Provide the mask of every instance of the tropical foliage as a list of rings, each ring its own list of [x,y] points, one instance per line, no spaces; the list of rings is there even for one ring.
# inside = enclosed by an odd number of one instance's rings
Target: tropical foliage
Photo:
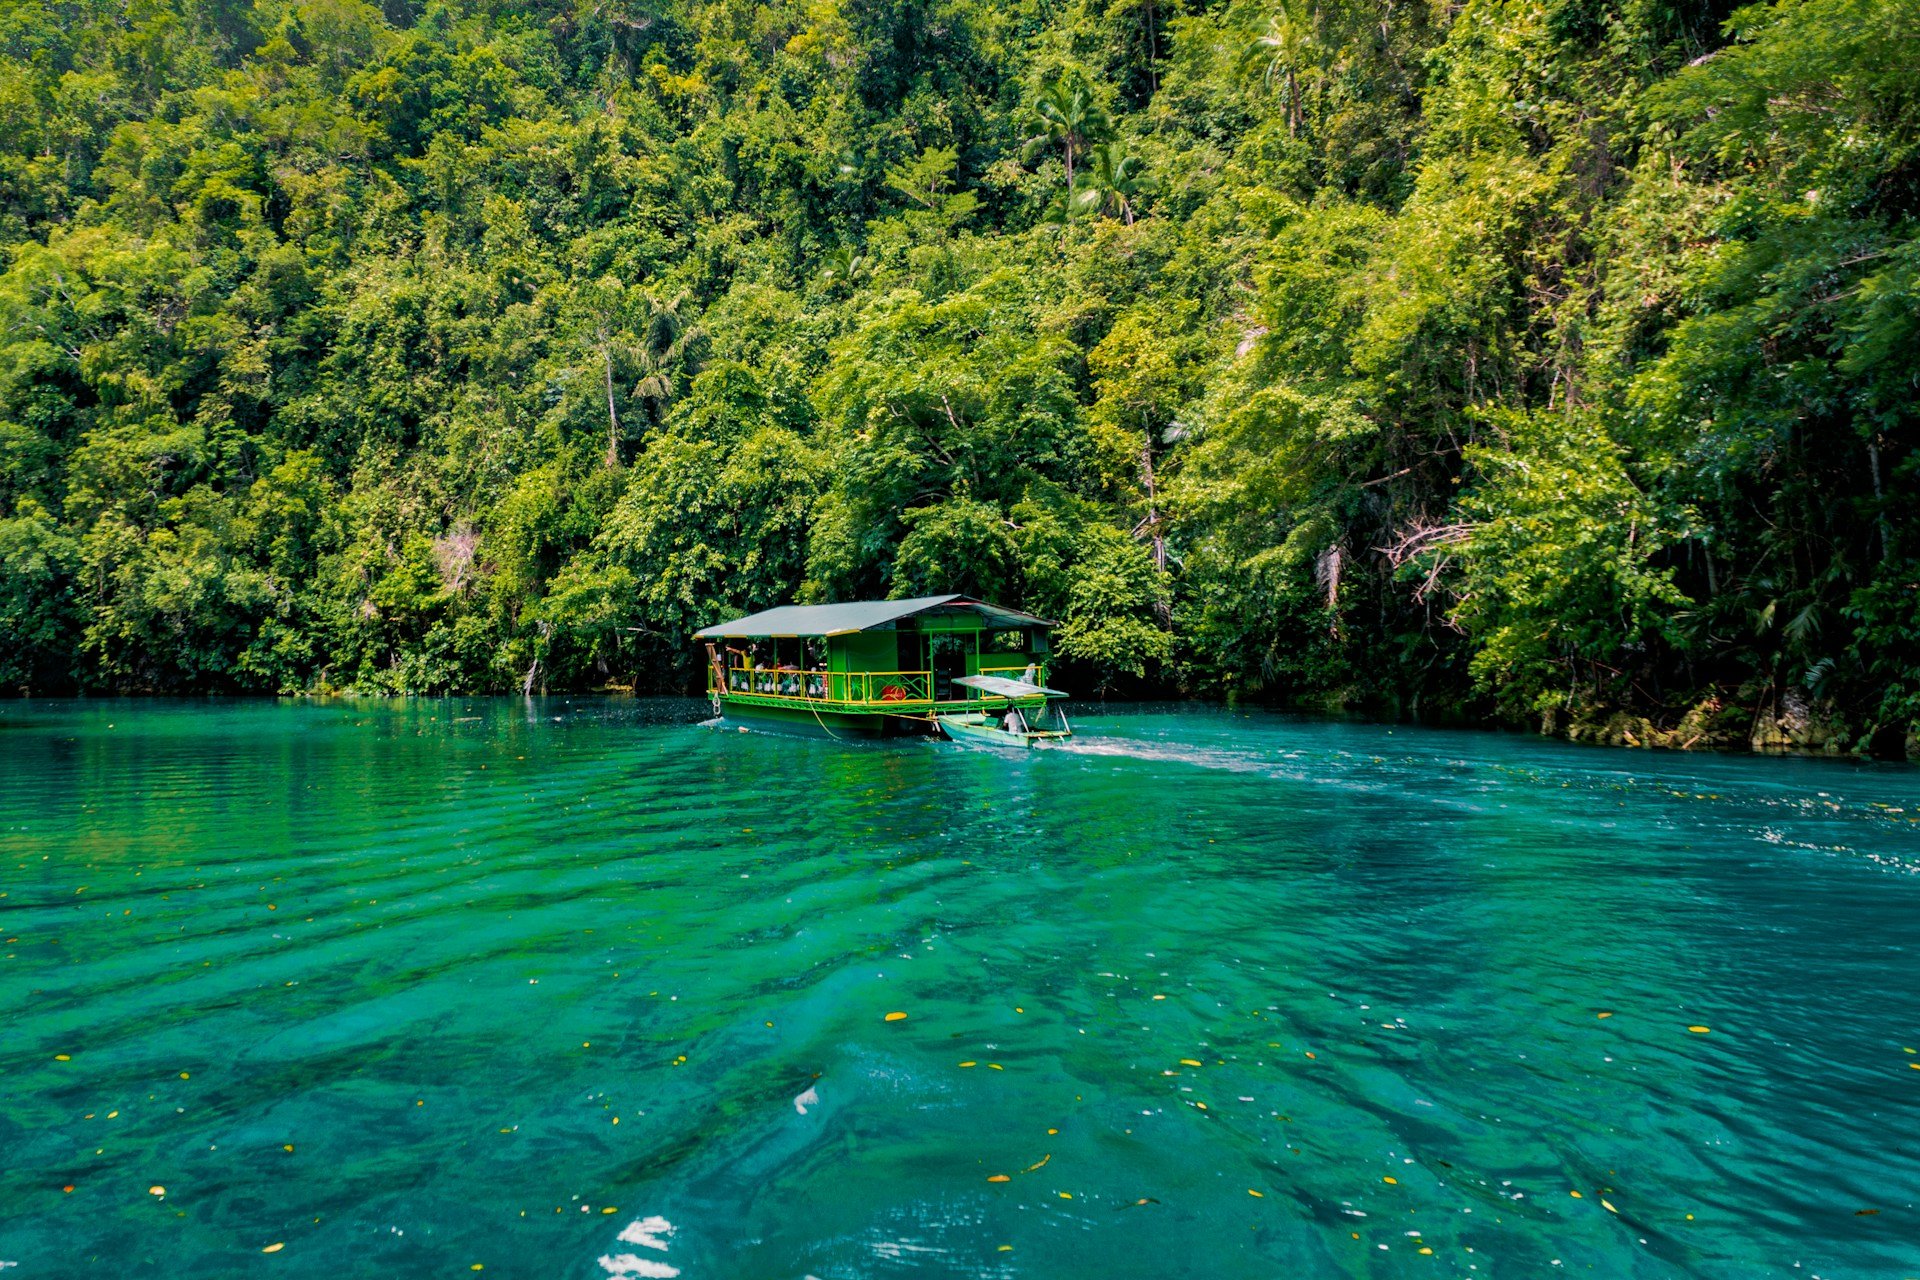
[[[712,618],[789,599],[969,590],[1052,615],[1085,687],[1180,690],[1581,724],[1623,714],[1724,741],[1793,705],[1824,707],[1845,742],[1902,740],[1920,709],[1920,0],[1778,0],[1733,10],[1715,2],[1286,0],[595,0],[0,0],[0,685],[13,690],[445,691],[687,685],[699,672],[688,634]]]

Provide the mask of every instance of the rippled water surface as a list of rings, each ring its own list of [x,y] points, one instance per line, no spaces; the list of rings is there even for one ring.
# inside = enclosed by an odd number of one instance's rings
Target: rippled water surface
[[[932,743],[853,745],[700,729],[694,703],[506,701],[270,704],[0,703],[0,1257],[10,1277],[682,1276],[690,1280],[928,1276],[1101,1277],[1920,1275],[1920,774],[1906,767],[1627,753],[1486,734],[1328,723],[1209,709],[1082,711],[1074,747],[1019,757]]]

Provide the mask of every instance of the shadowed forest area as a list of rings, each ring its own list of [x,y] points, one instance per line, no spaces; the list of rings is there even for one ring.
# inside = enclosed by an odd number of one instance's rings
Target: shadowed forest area
[[[779,602],[964,591],[1061,620],[1062,679],[1078,692],[1182,693],[1513,722],[1613,742],[1920,751],[1920,0],[1785,0],[1743,8],[1684,0],[1234,0],[603,0],[384,0],[0,0],[0,686],[18,692],[686,690],[701,679],[694,628]]]

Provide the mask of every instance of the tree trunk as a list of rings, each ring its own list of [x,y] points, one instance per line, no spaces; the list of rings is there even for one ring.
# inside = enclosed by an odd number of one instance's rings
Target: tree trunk
[[[604,386],[609,420],[609,443],[605,465],[611,470],[619,465],[619,431],[611,364],[610,346],[602,346]]]
[[[1885,508],[1878,435],[1868,439],[1868,446],[1871,475],[1877,510],[1876,514],[1882,548],[1882,563],[1891,561],[1890,530]]]
[[[1147,32],[1149,39],[1149,61],[1150,93],[1157,94],[1157,43],[1156,22],[1157,13],[1155,4],[1150,1],[1145,5]]]
[[[1157,571],[1164,574],[1166,567],[1165,543],[1157,510],[1156,484],[1153,464],[1151,439],[1142,450],[1142,476],[1148,499],[1148,526],[1152,531],[1153,560]]]

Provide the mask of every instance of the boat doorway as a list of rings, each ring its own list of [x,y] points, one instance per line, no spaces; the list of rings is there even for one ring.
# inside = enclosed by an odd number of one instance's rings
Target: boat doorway
[[[975,637],[970,634],[935,634],[928,636],[928,666],[933,675],[935,700],[946,701],[962,696],[953,686],[953,681],[968,674],[968,660],[974,651]]]

